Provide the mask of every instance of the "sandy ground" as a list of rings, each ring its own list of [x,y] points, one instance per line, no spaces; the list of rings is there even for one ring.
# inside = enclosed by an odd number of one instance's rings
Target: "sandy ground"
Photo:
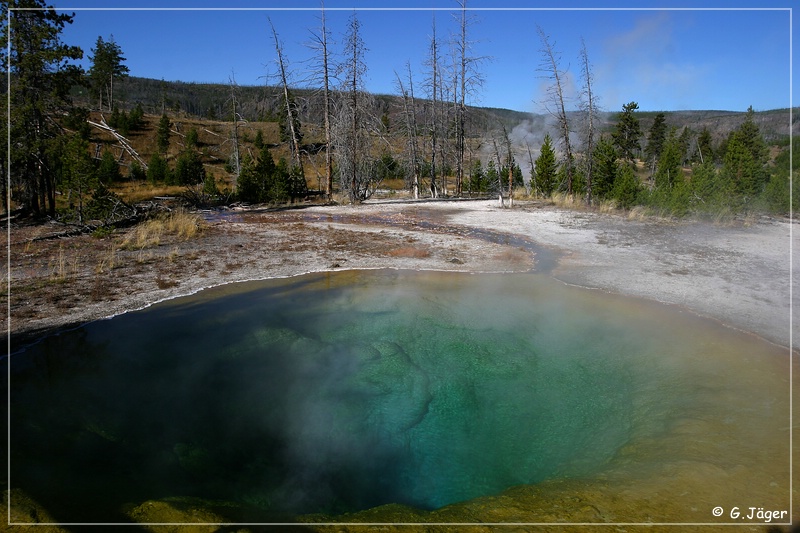
[[[207,214],[200,236],[186,241],[165,235],[159,245],[140,249],[121,248],[122,234],[99,238],[88,236],[30,241],[62,230],[54,226],[12,226],[10,231],[11,319],[12,344],[24,343],[54,327],[67,326],[109,316],[224,283],[338,269],[387,268],[495,272],[544,270],[563,282],[675,304],[788,347],[790,339],[790,251],[798,236],[789,222],[772,219],[716,225],[710,223],[631,219],[616,215],[571,211],[530,203],[503,210],[493,201],[414,202],[381,202],[356,206],[323,206],[291,211],[233,211],[221,215]]]

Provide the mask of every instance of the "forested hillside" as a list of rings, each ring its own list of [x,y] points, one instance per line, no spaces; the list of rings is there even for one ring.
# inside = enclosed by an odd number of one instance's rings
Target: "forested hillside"
[[[99,38],[91,53],[93,64],[86,72],[70,63],[83,52],[59,42],[59,33],[72,17],[42,9],[15,13],[10,60],[10,121],[10,153],[0,158],[11,188],[4,188],[5,205],[67,221],[111,220],[119,205],[157,195],[181,195],[193,203],[209,205],[236,202],[281,204],[318,198],[359,203],[381,190],[416,198],[505,194],[536,199],[562,194],[589,205],[605,202],[625,210],[638,204],[659,213],[673,215],[754,212],[789,213],[790,111],[639,111],[635,97],[620,110],[602,110],[590,101],[565,106],[556,75],[552,77],[552,113],[544,116],[512,110],[466,106],[467,72],[451,72],[453,83],[446,82],[435,56],[431,58],[430,87],[415,90],[412,77],[398,75],[398,95],[374,95],[363,90],[363,50],[356,13],[352,18],[346,42],[351,60],[339,66],[344,82],[335,87],[299,88],[285,82],[261,87],[171,82],[136,77],[125,65],[124,51],[112,39]],[[546,35],[539,28],[545,57],[554,58]],[[581,66],[590,74],[588,55]],[[583,88],[591,89],[588,75]],[[553,61],[553,73],[561,72]]]

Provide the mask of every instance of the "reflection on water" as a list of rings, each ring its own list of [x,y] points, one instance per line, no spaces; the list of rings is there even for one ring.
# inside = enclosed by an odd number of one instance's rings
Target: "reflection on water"
[[[743,486],[724,489],[737,505],[778,505],[788,486],[788,389],[786,353],[675,309],[563,286],[536,275],[467,275],[401,272],[344,272],[222,287],[101,322],[46,340],[13,358],[11,441],[12,486],[24,489],[63,522],[117,521],[126,508],[150,499],[184,496],[243,503],[274,519],[301,513],[341,513],[396,502],[430,510],[515,486],[562,478],[603,479],[605,483],[646,488],[680,476],[684,499],[701,502],[710,489],[689,474],[740,480]],[[711,519],[703,506],[697,519]]]

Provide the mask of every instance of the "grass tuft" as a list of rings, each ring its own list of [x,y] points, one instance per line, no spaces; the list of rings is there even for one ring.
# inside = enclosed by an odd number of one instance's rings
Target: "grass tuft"
[[[178,209],[166,215],[151,219],[141,223],[127,233],[124,237],[120,247],[129,250],[141,250],[146,248],[159,246],[166,235],[173,235],[182,240],[188,240],[198,235],[202,229],[201,219],[198,215],[188,212],[182,209]]]

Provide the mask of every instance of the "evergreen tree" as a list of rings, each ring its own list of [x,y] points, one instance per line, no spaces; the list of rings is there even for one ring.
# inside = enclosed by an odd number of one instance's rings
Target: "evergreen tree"
[[[638,110],[638,104],[635,102],[631,102],[623,106],[623,111],[618,114],[618,121],[612,133],[612,139],[621,157],[627,161],[632,162],[636,156],[640,149],[639,140],[642,135],[639,120],[634,113]]]
[[[654,180],[656,188],[671,189],[677,182],[682,180],[681,164],[682,162],[681,143],[674,129],[670,133],[666,141],[660,158],[658,164]]]
[[[705,126],[698,136],[697,145],[698,145],[697,156],[701,163],[708,161],[713,163],[715,160],[715,154],[713,146],[713,139],[711,133]]]
[[[137,161],[133,161],[129,167],[128,175],[128,179],[138,181],[142,181],[147,177],[144,169]]]
[[[122,64],[125,60],[121,48],[114,40],[111,34],[109,41],[104,41],[102,37],[98,37],[95,46],[91,51],[94,55],[89,57],[93,63],[89,70],[89,77],[92,94],[99,99],[99,110],[102,111],[104,98],[108,109],[112,110],[114,106],[113,95],[114,79],[126,76],[129,71],[128,67]]]
[[[613,144],[605,135],[598,143],[593,154],[594,163],[593,168],[593,195],[601,199],[611,198],[611,194],[620,171],[617,161],[618,155]]]
[[[634,205],[638,199],[640,188],[639,182],[630,166],[624,164],[619,166],[619,172],[614,183],[611,195],[617,202],[617,206],[623,209],[627,209]]]
[[[173,180],[176,185],[193,185],[205,182],[206,174],[205,169],[198,153],[194,150],[190,148],[183,151],[177,159],[173,173]]]
[[[9,73],[9,138],[13,140],[9,153],[11,185],[14,196],[24,208],[37,214],[46,213],[55,217],[56,199],[55,182],[58,168],[61,164],[60,155],[54,148],[63,132],[58,124],[58,117],[64,116],[71,107],[69,91],[83,80],[81,69],[68,61],[81,59],[83,54],[80,48],[66,45],[61,42],[60,35],[66,24],[71,24],[74,16],[59,13],[39,0],[9,0],[1,5],[2,18],[10,23],[2,26],[2,50],[8,50],[9,54],[0,54],[3,69]]]
[[[691,142],[691,138],[693,134],[692,130],[688,126],[684,126],[678,139],[678,146],[680,154],[681,166],[689,161],[690,157],[689,151]]]
[[[750,107],[743,124],[730,135],[723,161],[723,173],[726,179],[731,181],[735,192],[745,197],[746,202],[762,192],[767,181],[768,175],[765,167],[768,153],[767,147],[754,120],[754,113],[752,107]]]
[[[116,159],[113,153],[109,151],[104,151],[101,158],[97,173],[99,180],[103,183],[107,185],[121,180],[122,176],[120,170],[119,164]]]
[[[733,193],[730,181],[722,179],[721,175],[711,160],[705,160],[703,163],[693,166],[692,175],[690,182],[691,202],[691,206],[695,211],[704,212],[714,212],[725,206],[730,204]]]
[[[170,173],[166,159],[156,152],[151,158],[148,164],[147,172],[146,173],[148,181],[154,184],[171,181]]]
[[[159,122],[157,130],[157,143],[159,151],[163,154],[166,154],[170,143],[170,130],[172,123],[166,114],[163,114]]]
[[[653,170],[656,162],[660,159],[667,133],[666,122],[666,118],[664,113],[658,113],[655,117],[653,125],[649,131],[647,147],[645,149],[645,155]]]
[[[483,169],[482,163],[479,158],[473,161],[470,171],[469,188],[469,192],[486,192],[486,176]]]
[[[198,133],[196,128],[192,126],[186,134],[184,141],[185,147],[187,149],[194,149],[198,146],[199,138]]]
[[[92,192],[96,187],[98,182],[94,163],[89,155],[89,149],[88,142],[79,135],[71,135],[63,151],[62,181],[61,186],[66,194],[69,204],[69,209],[74,211],[76,220],[81,225],[84,221],[84,208]]]
[[[536,160],[534,164],[536,176],[536,184],[540,192],[543,196],[548,197],[553,193],[556,187],[558,167],[556,160],[556,155],[552,143],[552,139],[548,133],[545,136],[540,155]]]

